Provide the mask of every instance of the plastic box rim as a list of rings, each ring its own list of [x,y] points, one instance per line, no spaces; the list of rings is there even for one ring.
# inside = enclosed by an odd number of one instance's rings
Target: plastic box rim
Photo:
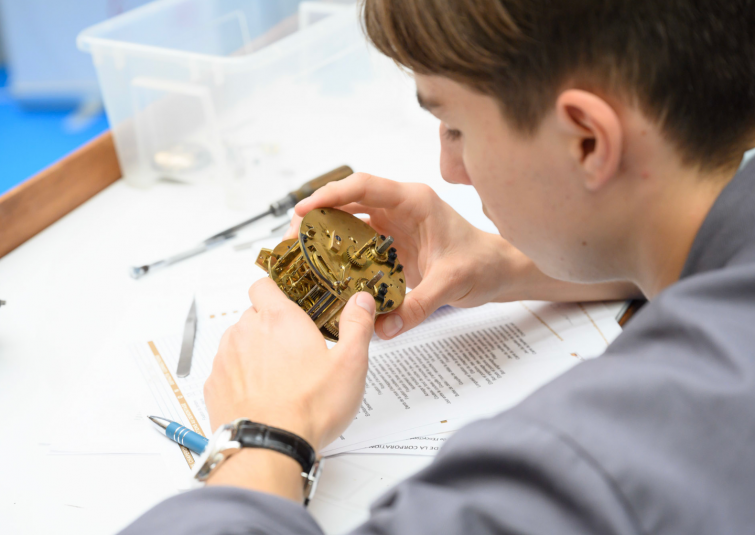
[[[317,22],[312,28],[317,28],[317,32],[305,31],[298,31],[253,53],[241,56],[224,56],[191,52],[158,46],[135,43],[102,37],[101,34],[108,32],[115,28],[134,22],[134,19],[141,18],[148,12],[161,10],[186,0],[164,0],[160,2],[152,2],[86,28],[79,33],[76,40],[77,46],[81,51],[92,54],[92,45],[97,46],[117,48],[125,52],[139,52],[162,56],[169,55],[176,59],[181,59],[219,63],[236,66],[245,66],[249,63],[256,63],[262,59],[261,55],[268,56],[273,54],[277,56],[285,54],[287,48],[294,47],[300,49],[302,45],[319,38],[323,32],[329,31],[328,26],[341,26],[352,21],[356,15],[351,9],[340,13],[335,13],[323,20]]]

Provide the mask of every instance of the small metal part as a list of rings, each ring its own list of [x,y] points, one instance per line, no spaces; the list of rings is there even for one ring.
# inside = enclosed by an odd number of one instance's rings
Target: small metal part
[[[306,295],[298,301],[297,302],[300,306],[308,299],[311,297],[320,289],[319,286],[312,286],[312,287]]]
[[[361,267],[365,265],[368,260],[367,258],[362,258],[361,256],[357,256],[357,252],[352,244],[347,250],[345,255],[349,262],[353,265],[357,267]]]
[[[378,246],[377,251],[378,255],[383,255],[394,242],[394,238],[391,236],[386,237],[381,235],[382,243]]]
[[[353,277],[349,277],[343,281],[339,282],[337,286],[337,289],[339,292],[345,290],[349,285],[353,279]]]
[[[309,314],[311,318],[315,321],[319,318],[326,309],[335,301],[336,297],[334,294],[326,293],[320,298],[314,306],[310,309]]]
[[[2,300],[0,300],[0,307],[6,305],[6,301]]]
[[[330,244],[329,247],[331,251],[338,253],[340,250],[342,243],[342,238],[334,232],[331,236],[330,240]]]
[[[194,298],[185,322],[185,326],[179,360],[176,373],[178,377],[182,378],[186,377],[190,374],[191,370],[192,361],[197,322],[196,301]]]
[[[370,241],[366,243],[355,253],[355,257],[359,259],[361,259],[362,255],[370,248],[370,246],[374,244],[376,240],[376,237],[373,237]]]
[[[338,341],[341,312],[349,298],[359,291],[368,291],[375,297],[378,314],[389,313],[402,304],[406,291],[406,284],[402,277],[394,276],[389,270],[396,271],[392,263],[387,263],[388,255],[378,253],[378,244],[382,245],[389,239],[379,235],[368,225],[354,216],[336,209],[323,208],[311,211],[303,218],[298,234],[299,239],[285,240],[272,250],[262,249],[255,263],[262,268],[286,295],[308,314],[325,338],[332,341]]]
[[[173,422],[164,418],[159,417],[155,416],[148,416],[149,419],[160,428],[164,430],[167,429],[168,425]]]
[[[366,284],[366,288],[373,289],[374,285],[384,277],[384,272],[382,271],[378,271],[373,278],[369,280]]]

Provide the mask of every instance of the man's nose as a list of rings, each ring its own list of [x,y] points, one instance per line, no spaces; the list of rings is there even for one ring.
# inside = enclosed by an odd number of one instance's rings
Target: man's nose
[[[444,134],[445,126],[441,123],[440,130],[441,149],[440,166],[441,176],[447,182],[455,184],[460,184],[471,185],[471,181],[467,173],[462,156],[462,142],[449,140]]]

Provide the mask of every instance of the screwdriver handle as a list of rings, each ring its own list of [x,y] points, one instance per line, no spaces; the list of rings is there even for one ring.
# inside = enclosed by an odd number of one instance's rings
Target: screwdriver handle
[[[344,165],[315,178],[307,182],[298,189],[291,192],[283,198],[271,204],[270,211],[274,216],[278,217],[286,213],[289,209],[294,207],[300,201],[308,197],[318,189],[331,182],[341,180],[355,173],[350,167]]]

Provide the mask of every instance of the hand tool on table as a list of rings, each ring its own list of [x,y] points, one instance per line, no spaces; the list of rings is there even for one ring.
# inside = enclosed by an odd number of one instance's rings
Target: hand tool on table
[[[186,319],[179,359],[176,372],[178,377],[182,378],[187,377],[190,373],[193,354],[197,323],[196,304],[196,299],[194,298]]]
[[[130,274],[132,278],[137,279],[160,268],[166,267],[209,250],[235,237],[239,230],[269,215],[278,217],[283,215],[300,201],[309,196],[318,189],[329,183],[343,179],[353,174],[353,170],[347,166],[342,166],[307,182],[297,190],[291,192],[281,199],[271,204],[268,210],[208,238],[195,247],[191,249],[151,264],[140,266],[134,266],[130,268]]]
[[[209,441],[207,438],[177,423],[162,417],[152,416],[147,417],[162,430],[166,436],[172,440],[196,453],[201,454],[205,449]]]
[[[254,246],[254,244],[262,240],[276,236],[278,234],[284,234],[286,229],[290,226],[291,220],[287,220],[287,221],[271,229],[269,233],[263,236],[259,236],[249,241],[240,244],[234,245],[234,251],[240,251],[250,249]]]

